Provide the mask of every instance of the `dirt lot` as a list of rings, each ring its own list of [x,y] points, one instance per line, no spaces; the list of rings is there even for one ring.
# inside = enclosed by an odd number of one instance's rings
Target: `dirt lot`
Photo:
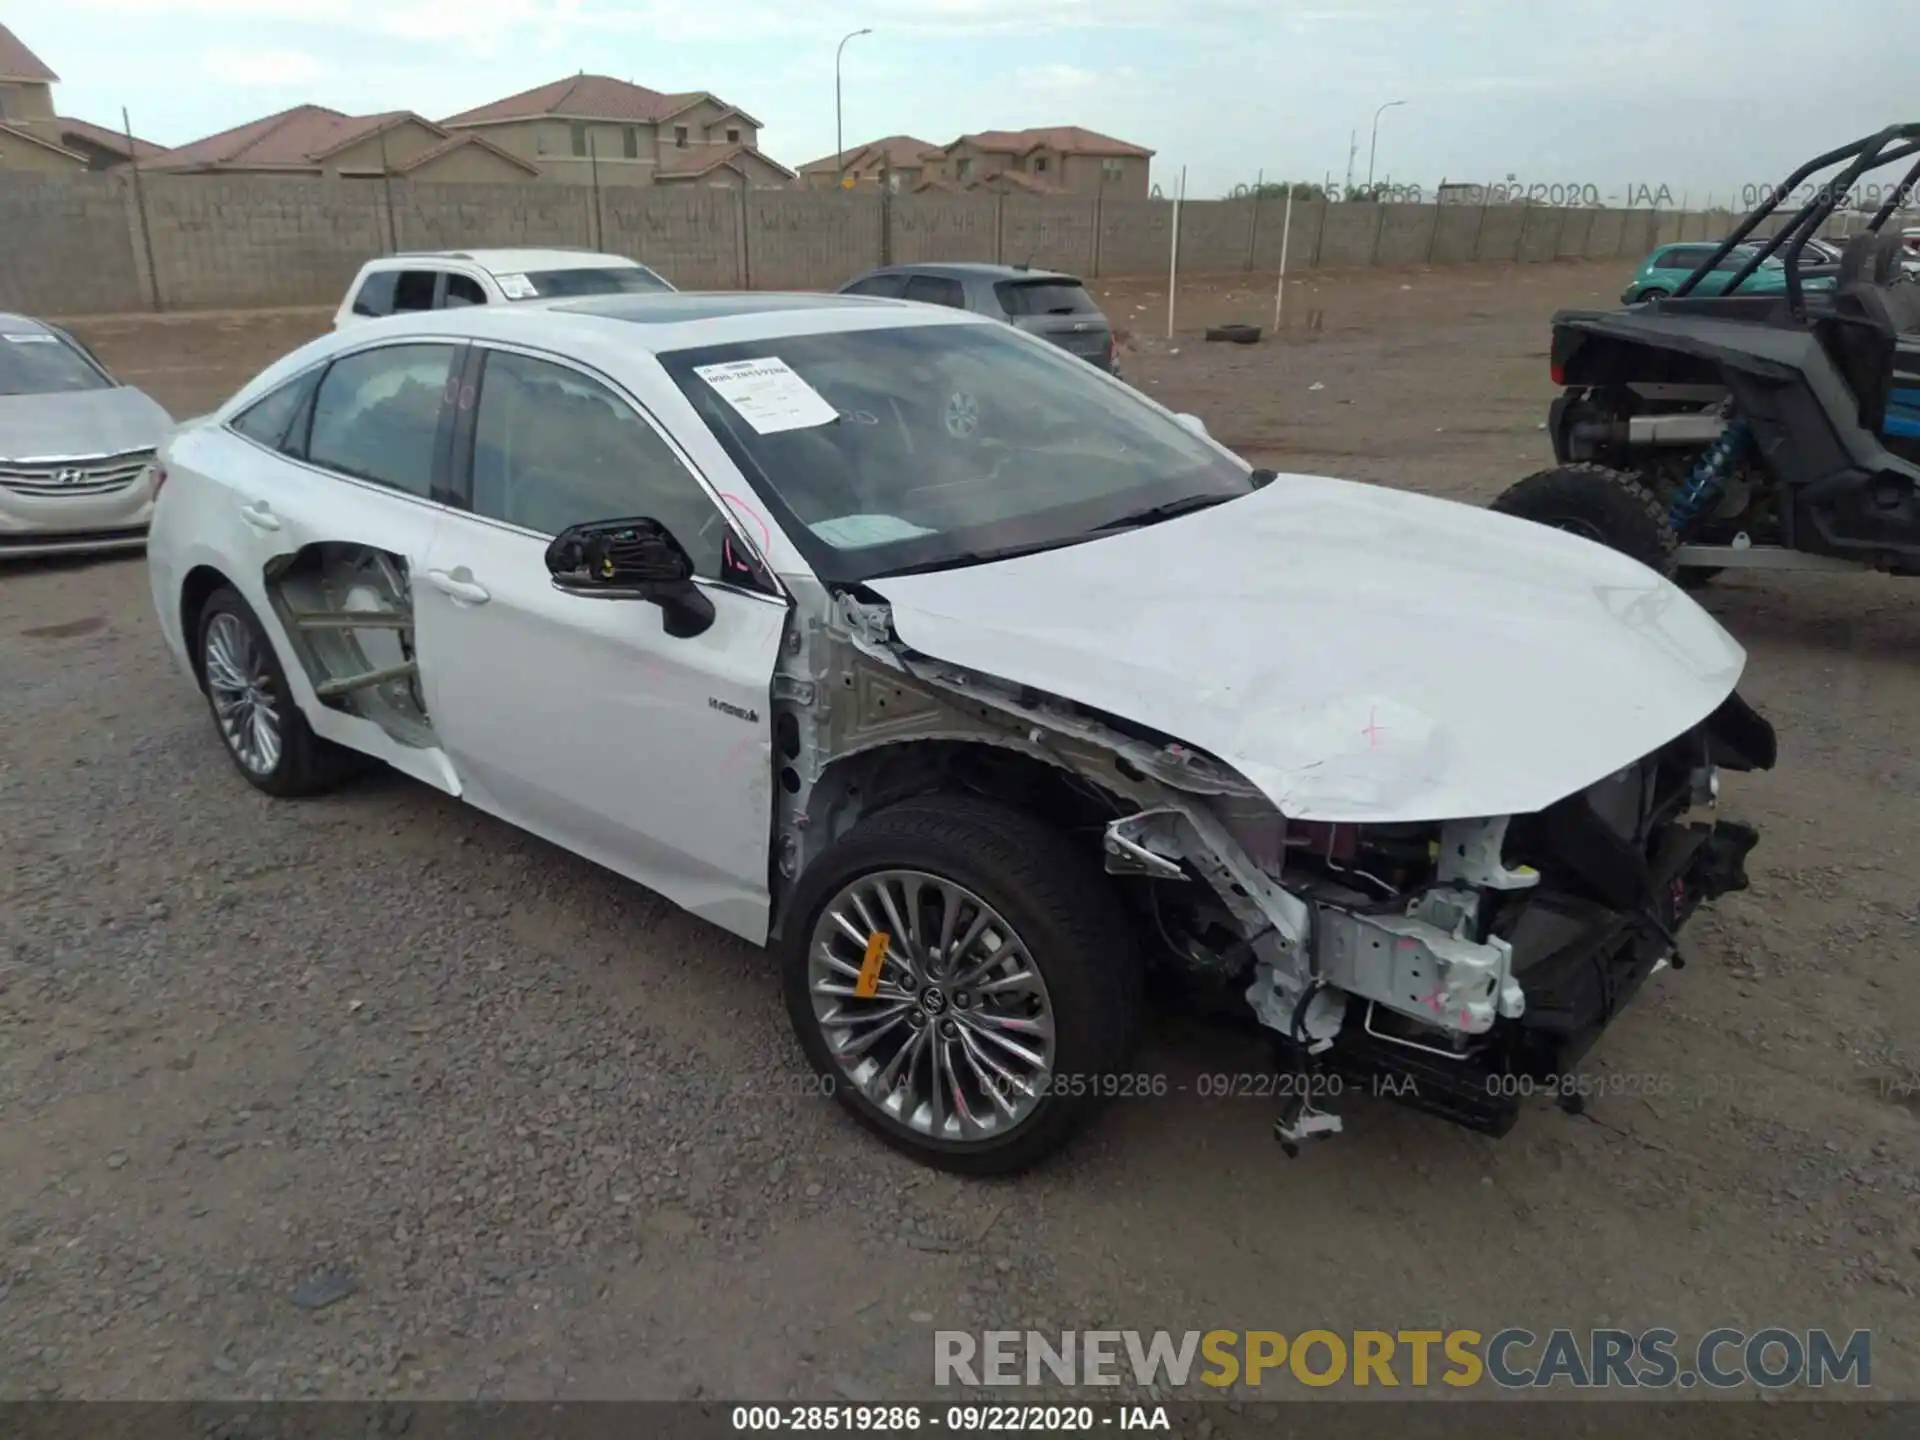
[[[1781,768],[1728,781],[1727,805],[1764,826],[1753,885],[1690,927],[1690,965],[1655,980],[1589,1063],[1618,1084],[1579,1119],[1538,1101],[1510,1138],[1492,1142],[1372,1100],[1348,1099],[1348,1134],[1289,1162],[1269,1137],[1273,1101],[1122,1101],[1064,1160],[1015,1183],[973,1184],[926,1173],[880,1149],[804,1089],[771,969],[760,954],[590,865],[398,778],[299,805],[267,801],[233,775],[198,697],[163,657],[139,560],[25,566],[0,576],[0,1176],[0,1396],[929,1396],[933,1328],[1670,1327],[1690,1337],[1716,1326],[1872,1329],[1875,1392],[1920,1396],[1913,1313],[1920,1272],[1920,1002],[1911,972],[1920,917],[1919,588],[1873,578],[1724,579],[1703,598],[1753,653],[1745,691],[1780,728]],[[1189,286],[1167,342],[1164,285],[1107,286],[1102,303],[1134,336],[1128,375],[1259,462],[1481,500],[1544,460],[1547,314],[1618,293],[1619,267],[1545,266],[1322,278],[1289,287],[1287,338],[1248,348],[1201,343],[1203,322],[1271,319],[1271,287]],[[198,413],[325,320],[305,313],[85,322],[102,355],[180,414]],[[1259,1068],[1262,1052],[1164,1013],[1140,1061],[1176,1077]],[[320,1274],[352,1292],[317,1309],[297,1286]]]

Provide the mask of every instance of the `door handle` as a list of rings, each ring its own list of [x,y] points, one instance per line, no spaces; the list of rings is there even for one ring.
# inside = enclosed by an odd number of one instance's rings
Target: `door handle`
[[[241,518],[248,524],[261,531],[277,531],[281,528],[279,520],[265,501],[261,501],[240,508]]]
[[[437,589],[457,600],[472,604],[483,604],[490,599],[490,592],[482,586],[469,580],[458,579],[444,570],[427,571],[427,578]]]

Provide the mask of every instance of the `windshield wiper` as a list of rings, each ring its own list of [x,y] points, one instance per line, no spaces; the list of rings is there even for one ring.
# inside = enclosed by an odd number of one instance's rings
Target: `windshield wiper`
[[[966,552],[932,561],[906,565],[880,572],[868,578],[875,579],[935,572],[1004,560],[1070,546],[1091,539],[1091,532],[1059,538]]]
[[[1094,527],[1097,532],[1140,527],[1206,509],[1239,497],[1224,495],[1199,495],[1168,502],[1124,515]]]

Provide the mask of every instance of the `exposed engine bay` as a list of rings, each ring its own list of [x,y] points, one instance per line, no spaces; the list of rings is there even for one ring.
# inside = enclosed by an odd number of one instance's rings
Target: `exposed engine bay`
[[[1654,971],[1683,963],[1675,936],[1697,906],[1748,884],[1743,864],[1758,835],[1750,826],[1716,817],[1720,770],[1770,769],[1776,756],[1772,728],[1734,693],[1707,719],[1648,755],[1536,814],[1384,825],[1289,821],[1257,788],[1211,757],[1111,716],[916,654],[893,635],[888,607],[842,593],[831,621],[795,629],[774,682],[776,895],[863,812],[924,789],[964,786],[1045,810],[1060,828],[1087,836],[1166,962],[1229,984],[1277,1041],[1282,1065],[1392,1081],[1375,1089],[1479,1131],[1501,1135],[1514,1123],[1525,1089],[1501,1078],[1564,1076]],[[1305,1084],[1275,1130],[1284,1143],[1339,1130],[1339,1120],[1307,1103]]]

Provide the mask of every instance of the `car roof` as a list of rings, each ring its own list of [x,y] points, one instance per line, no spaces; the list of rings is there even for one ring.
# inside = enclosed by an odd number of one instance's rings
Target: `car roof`
[[[52,333],[52,327],[42,322],[21,314],[5,312],[0,312],[0,334],[29,334]]]
[[[548,248],[510,248],[396,252],[379,258],[375,263],[381,267],[404,268],[408,263],[426,260],[448,260],[468,262],[494,275],[553,270],[618,267],[639,267],[639,262],[620,255],[569,248],[552,247]]]
[[[627,353],[637,349],[655,354],[811,334],[937,325],[994,325],[991,320],[962,310],[879,298],[779,292],[662,292],[588,297],[537,305],[459,307],[453,310],[409,312],[367,320],[312,343],[328,355],[386,335],[459,338],[524,344],[565,354],[577,348],[581,356],[610,347]]]
[[[947,276],[956,278],[975,277],[981,278],[1079,282],[1077,278],[1065,272],[986,262],[926,262],[922,263],[904,263],[879,267],[867,274],[923,274]]]

